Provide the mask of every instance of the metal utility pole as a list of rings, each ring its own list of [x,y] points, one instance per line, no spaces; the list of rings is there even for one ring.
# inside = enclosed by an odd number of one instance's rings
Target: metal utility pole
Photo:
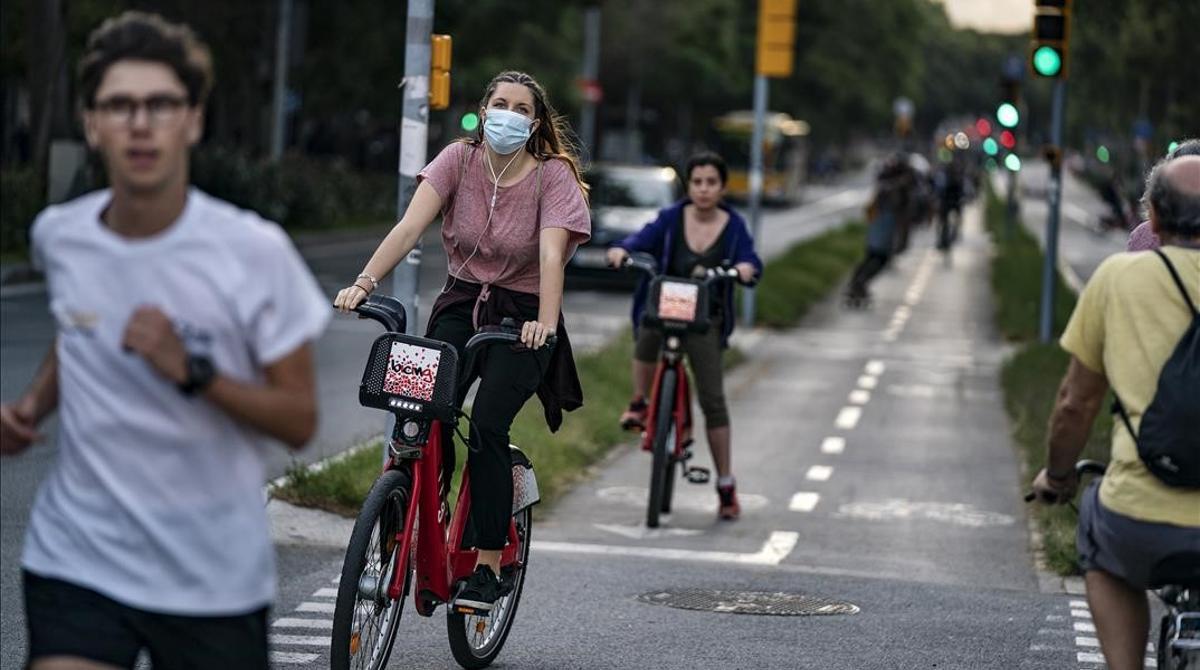
[[[273,96],[271,137],[270,142],[270,159],[274,162],[278,162],[282,155],[285,137],[288,87],[287,82],[288,68],[290,60],[291,31],[293,0],[279,0]]]
[[[1039,328],[1039,341],[1043,343],[1052,342],[1054,320],[1057,277],[1057,257],[1062,189],[1061,160],[1052,160],[1050,167],[1050,184],[1042,286],[1041,309]],[[1066,87],[1065,78],[1058,78],[1054,85],[1051,128],[1051,146],[1061,150],[1065,109]]]
[[[749,188],[751,232],[756,242],[760,242],[761,224],[761,202],[763,182],[763,148],[765,117],[768,98],[768,77],[781,78],[791,77],[795,57],[794,52],[796,0],[759,0],[756,45],[754,91],[754,124],[750,149]],[[755,318],[755,292],[748,288],[743,293],[743,320],[746,326],[752,326]]]
[[[431,65],[431,40],[434,11],[434,0],[409,0],[406,31],[405,62],[405,75],[402,86],[403,106],[400,134],[400,144],[397,213],[397,219],[402,218],[416,189],[416,176],[426,163],[429,103],[429,77]],[[407,313],[407,332],[414,335],[419,321],[418,302],[419,274],[421,258],[421,246],[420,241],[394,271],[392,292],[403,304]]]
[[[595,91],[598,86],[598,77],[600,53],[601,9],[597,4],[586,8],[584,14],[584,47],[582,76],[583,84],[586,88],[580,118],[580,138],[589,161],[594,160],[595,154],[596,98]]]
[[[757,73],[754,80],[754,121],[751,144],[749,174],[749,209],[752,236],[757,242],[760,238],[761,228],[761,204],[763,181],[763,153],[762,149],[764,133],[765,117],[769,93],[767,77]],[[755,317],[755,289],[748,288],[743,291],[743,323],[748,327],[753,325]]]

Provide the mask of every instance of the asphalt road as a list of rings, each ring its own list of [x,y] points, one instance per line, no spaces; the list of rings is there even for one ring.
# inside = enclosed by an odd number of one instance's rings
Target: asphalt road
[[[358,406],[355,390],[360,376],[363,355],[380,329],[376,323],[338,316],[316,344],[316,352],[320,425],[317,435],[305,450],[296,455],[279,448],[269,455],[268,478],[279,477],[291,466],[319,461],[379,434],[384,427],[381,413]],[[0,460],[0,616],[0,670],[19,669],[25,656],[20,584],[19,555],[32,500],[43,475],[56,456],[53,420],[44,426],[48,441],[19,456]],[[23,391],[45,353],[53,335],[44,288],[37,284],[0,289],[0,397],[11,400]],[[860,211],[868,195],[868,179],[864,172],[834,184],[810,187],[804,206],[788,209],[765,210],[759,248],[764,257],[778,253],[795,242],[835,226]],[[297,244],[325,291],[331,296],[357,274],[386,229],[347,234],[299,237]],[[627,328],[629,297],[619,291],[571,290],[566,293],[564,309],[574,344],[581,349],[596,347]],[[420,281],[421,327],[445,277],[446,265],[436,228],[426,234]],[[298,550],[302,561],[287,548],[281,548],[281,574],[285,589],[293,585],[296,575],[312,569],[313,556],[324,556],[320,550]],[[383,291],[390,287],[390,280],[385,279]]]
[[[531,567],[516,626],[495,668],[746,668],[1052,670],[1098,667],[1097,649],[1082,599],[1061,592],[1061,582],[1035,572],[1030,550],[1018,468],[996,377],[1007,351],[993,330],[987,262],[990,248],[972,207],[962,241],[948,260],[932,250],[928,230],[916,236],[912,249],[877,280],[873,308],[851,312],[832,297],[814,309],[796,330],[744,338],[750,358],[728,381],[743,518],[733,524],[715,520],[716,497],[709,486],[678,485],[675,511],[658,531],[643,528],[649,456],[626,446],[558,503],[535,527]],[[271,626],[278,667],[325,668],[334,576],[338,574],[349,522],[315,512],[277,509],[277,543],[287,576]],[[856,613],[808,617],[758,616],[671,608],[645,601],[677,588],[819,597],[852,605]],[[440,611],[428,622],[408,609],[403,620],[391,667],[454,668]]]

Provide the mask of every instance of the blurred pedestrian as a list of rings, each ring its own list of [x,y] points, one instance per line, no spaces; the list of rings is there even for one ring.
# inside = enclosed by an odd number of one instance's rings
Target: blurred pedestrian
[[[202,135],[204,106],[212,81],[210,52],[188,28],[145,13],[129,12],[104,22],[90,37],[78,68],[86,142],[103,160],[111,187],[44,210],[32,227],[32,255],[45,274],[58,335],[25,395],[0,406],[0,453],[18,453],[40,438],[36,428],[55,408],[60,409],[57,457],[36,496],[22,554],[30,668],[131,668],[144,649],[156,668],[268,668],[267,610],[275,595],[275,562],[263,497],[263,451],[277,440],[299,449],[314,433],[317,418],[311,341],[320,334],[333,310],[281,228],[189,187],[189,152]]]
[[[917,176],[904,155],[897,155],[886,160],[876,178],[875,191],[867,210],[866,254],[855,270],[847,287],[846,300],[851,306],[861,306],[870,301],[869,284],[891,259],[896,245],[897,230],[903,225],[908,225],[908,218],[914,210],[911,203],[916,194]]]
[[[1131,233],[1127,242],[1127,251],[1137,251],[1157,249],[1162,244],[1153,230],[1149,220],[1144,220]],[[1189,139],[1182,142],[1172,151],[1167,154],[1167,161],[1183,156],[1192,155],[1200,155],[1200,139]],[[1148,197],[1149,191],[1147,186],[1146,193]]]

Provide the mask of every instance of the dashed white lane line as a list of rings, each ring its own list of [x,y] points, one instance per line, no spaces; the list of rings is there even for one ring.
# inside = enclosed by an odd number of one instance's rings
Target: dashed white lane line
[[[544,551],[599,555],[635,557],[685,561],[692,561],[774,566],[781,563],[795,547],[799,539],[799,533],[792,531],[774,531],[759,551],[752,553],[743,553],[712,551],[703,551],[624,545],[608,545],[575,543],[535,540],[530,547],[535,552]]]
[[[1095,633],[1096,631],[1094,624],[1080,621],[1073,622],[1073,628],[1075,632],[1086,633]]]
[[[814,465],[809,468],[806,474],[806,479],[813,481],[827,481],[832,476],[833,470],[832,466]]]
[[[877,377],[883,374],[886,368],[885,364],[881,361],[877,360],[871,360],[866,364],[865,369],[866,373]]]
[[[1093,652],[1077,652],[1076,657],[1078,663],[1097,663],[1104,664],[1105,660],[1102,654]]]
[[[1073,617],[1090,620],[1093,618],[1089,610],[1083,609],[1072,609],[1071,614]]]
[[[845,448],[845,439],[840,437],[831,436],[824,438],[821,447],[822,454],[840,454],[844,452]]]
[[[861,375],[857,381],[857,385],[861,388],[869,390],[872,390],[876,388],[878,383],[878,377],[871,375]]]
[[[303,602],[294,611],[299,612],[333,614],[335,610],[335,603],[313,602]]]
[[[1075,636],[1075,642],[1076,646],[1081,647],[1099,648],[1099,643],[1098,638],[1085,636]]]
[[[313,597],[322,598],[336,598],[337,594],[337,589],[333,588],[328,588],[322,587],[316,591],[313,595]]]
[[[275,645],[309,646],[324,647],[330,647],[330,638],[326,636],[277,635],[270,636],[270,644]]]
[[[856,405],[864,405],[868,403],[871,397],[870,391],[859,389],[851,391],[848,397],[849,402]]]
[[[1073,609],[1087,609],[1088,605],[1086,601],[1078,599],[1073,599],[1069,601],[1069,606]]]
[[[332,630],[332,620],[320,619],[294,618],[282,618],[273,622],[272,626],[276,628],[292,628]]]
[[[272,650],[270,654],[270,660],[272,665],[278,664],[287,665],[306,665],[314,662],[321,658],[319,654],[312,653],[276,651]]]
[[[820,497],[818,493],[814,492],[798,492],[793,495],[789,504],[789,510],[801,512],[811,512],[817,505]]]
[[[839,428],[847,430],[855,428],[862,414],[862,408],[855,406],[848,406],[842,408],[839,412],[835,421],[835,425]]]

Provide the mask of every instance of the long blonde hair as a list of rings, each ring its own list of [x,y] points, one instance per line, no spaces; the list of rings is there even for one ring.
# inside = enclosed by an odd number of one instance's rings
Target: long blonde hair
[[[578,153],[569,126],[550,104],[544,88],[529,74],[518,71],[505,71],[496,75],[488,85],[480,102],[481,109],[485,109],[500,83],[512,83],[526,86],[533,94],[535,105],[534,119],[540,121],[537,129],[526,142],[525,149],[539,160],[558,159],[567,163],[570,167],[578,185],[586,199],[591,188],[582,178]],[[484,142],[483,125],[479,125],[473,137],[463,140],[473,145],[479,145]]]

